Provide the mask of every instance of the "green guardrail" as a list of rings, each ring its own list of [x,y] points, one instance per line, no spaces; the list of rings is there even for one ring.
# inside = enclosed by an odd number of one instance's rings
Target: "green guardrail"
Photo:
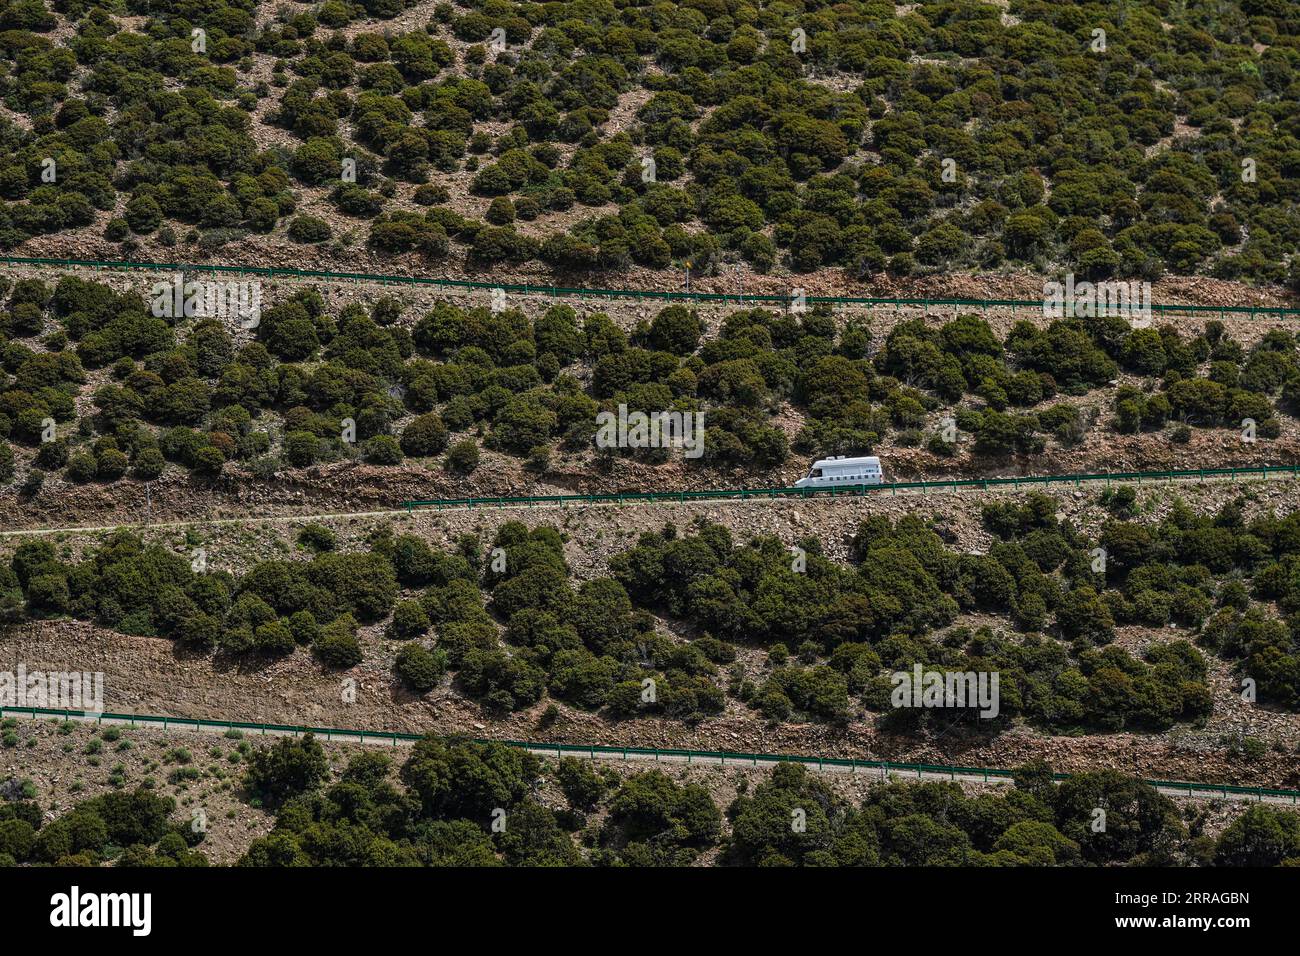
[[[1231,479],[1277,475],[1300,476],[1300,465],[1263,466],[1196,469],[1143,472],[1112,472],[997,478],[951,479],[864,484],[817,488],[804,487],[758,488],[668,492],[623,492],[502,497],[480,497],[405,501],[399,506],[410,512],[417,508],[492,507],[556,504],[588,504],[646,502],[686,502],[696,500],[726,500],[787,497],[804,498],[853,497],[871,494],[896,493],[900,490],[942,490],[1038,487],[1057,485],[1079,486],[1086,483],[1139,483],[1144,480],[1169,481],[1181,479],[1202,480],[1227,477]]]
[[[752,293],[723,293],[509,284],[405,275],[297,269],[259,266],[117,260],[92,260],[3,256],[0,263],[21,266],[250,275],[272,277],[357,281],[440,287],[449,289],[482,290],[501,289],[508,293],[542,295],[558,298],[598,298],[751,305],[789,305],[794,299],[789,295]],[[1044,309],[1042,300],[941,298],[893,298],[846,296],[804,296],[805,303],[894,308],[968,308],[985,310],[989,308]],[[1300,307],[1240,305],[1220,306],[1172,304],[1150,304],[1150,311],[1161,316],[1174,314],[1292,318],[1300,317]]]
[[[630,759],[640,757],[714,761],[720,764],[797,763],[821,769],[879,770],[885,773],[946,774],[952,777],[982,776],[984,781],[1013,778],[1015,771],[999,768],[981,768],[784,754],[582,745],[466,737],[472,743],[497,743],[514,748],[550,754]],[[217,729],[300,735],[310,734],[330,740],[346,738],[392,742],[421,740],[426,735],[391,731],[377,731],[249,722],[48,708],[0,706],[0,715],[20,715],[32,718],[49,717],[62,719],[158,726],[164,729]],[[1141,780],[1146,784],[1165,789],[1186,790],[1190,797],[1197,793],[1287,798],[1300,806],[1300,791],[1292,790],[1177,781]],[[1053,773],[1053,780],[1068,780],[1071,774]]]

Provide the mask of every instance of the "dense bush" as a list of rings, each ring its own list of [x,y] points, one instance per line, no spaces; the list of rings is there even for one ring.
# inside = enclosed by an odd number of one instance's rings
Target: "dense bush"
[[[1110,519],[1093,540],[1057,518],[1055,499],[1037,494],[985,506],[984,523],[995,539],[987,554],[964,554],[949,547],[932,524],[917,516],[863,520],[854,536],[849,565],[826,559],[816,539],[805,540],[802,568],[777,538],[759,536],[741,546],[723,526],[701,523],[685,536],[669,525],[611,559],[608,576],[572,583],[558,530],[506,522],[482,555],[477,541],[452,554],[437,552],[416,536],[377,534],[366,553],[337,553],[314,531],[306,559],[260,561],[241,576],[195,570],[187,558],[119,531],[78,562],[66,563],[44,539],[19,543],[9,564],[16,596],[31,617],[71,615],[131,634],[158,635],[228,654],[285,654],[306,646],[327,666],[347,669],[362,660],[358,624],[375,622],[394,638],[413,641],[398,660],[397,674],[415,690],[427,690],[450,668],[457,688],[497,712],[525,709],[547,695],[576,707],[628,718],[654,714],[694,722],[723,711],[729,693],[773,721],[804,718],[843,724],[868,709],[899,725],[957,717],[995,732],[1020,718],[1053,729],[1158,730],[1210,716],[1206,652],[1219,656],[1256,682],[1261,703],[1300,708],[1295,623],[1300,599],[1293,582],[1300,549],[1296,515],[1242,521],[1240,502],[1199,517],[1180,502],[1158,523]],[[996,719],[976,722],[974,708],[898,708],[890,703],[890,675],[924,671],[998,673],[1001,704]],[[1117,626],[1180,630],[1133,654],[1111,644]],[[768,649],[768,666],[757,675],[732,668],[738,643]],[[657,628],[654,613],[691,624],[695,640],[676,640]],[[996,615],[997,625],[953,626],[960,614]],[[433,632],[432,650],[418,641]]]
[[[398,653],[395,664],[398,675],[413,690],[419,693],[424,693],[436,686],[446,671],[447,662],[445,653],[439,650],[430,651],[419,644],[412,643],[404,646]]]
[[[10,564],[25,591],[27,607],[33,615],[71,614],[129,634],[166,636],[204,648],[216,646],[229,653],[289,653],[298,645],[310,644],[321,659],[334,667],[350,667],[361,659],[356,634],[357,622],[387,618],[399,592],[393,565],[383,553],[335,554],[323,547],[310,562],[270,561],[257,564],[238,580],[223,572],[206,572],[187,558],[155,545],[146,546],[128,532],[117,532],[93,555],[72,565],[60,562],[49,548],[31,542],[18,546]]]
[[[270,747],[255,751],[250,759],[244,783],[249,791],[269,806],[277,806],[314,788],[325,778],[328,772],[328,763],[322,747],[310,733],[301,738],[285,738]]]
[[[108,241],[194,232],[199,250],[283,227],[296,242],[324,242],[329,229],[319,217],[297,213],[303,196],[315,190],[359,225],[372,250],[443,258],[452,243],[486,265],[537,258],[563,271],[683,266],[703,271],[746,260],[756,269],[842,267],[853,276],[1056,263],[1083,275],[1153,277],[1165,271],[1284,282],[1300,241],[1291,119],[1298,111],[1293,54],[1300,26],[1286,4],[1166,7],[1146,0],[1134,4],[1102,55],[1088,49],[1090,29],[1112,21],[1104,5],[1025,4],[1004,19],[996,8],[924,4],[900,18],[871,0],[820,8],[706,9],[690,5],[515,8],[477,0],[408,33],[388,28],[403,0],[370,0],[357,6],[330,2],[308,13],[285,9],[258,23],[246,5],[217,2],[204,8],[211,46],[197,53],[180,40],[196,14],[140,7],[141,23],[127,23],[94,6],[61,4],[53,14],[16,1],[4,8],[8,39],[1,49],[14,119],[0,124],[0,249],[20,246],[31,237],[86,228],[100,211],[125,210],[108,228]],[[490,204],[484,222],[451,213],[431,177],[460,171]],[[613,110],[631,94],[639,105],[631,122],[612,128]],[[488,60],[485,43],[499,27],[511,49]],[[401,184],[414,190],[423,214],[393,203]],[[807,30],[807,49],[791,51],[793,29]],[[368,20],[350,41],[331,31]],[[536,224],[527,235],[513,230],[516,217]],[[476,44],[459,62],[452,44]],[[57,180],[42,176],[55,158]]]
[[[680,305],[667,306],[626,333],[606,316],[556,304],[531,318],[517,308],[498,312],[440,302],[422,316],[406,316],[390,297],[329,313],[319,292],[305,288],[264,310],[255,341],[238,348],[224,321],[210,318],[170,325],[145,313],[143,300],[67,276],[54,289],[18,284],[10,297],[10,307],[45,308],[67,333],[64,351],[37,353],[16,340],[0,354],[14,378],[0,380],[0,438],[15,443],[15,472],[33,446],[38,464],[78,482],[157,479],[171,461],[209,479],[234,471],[268,478],[281,463],[298,468],[358,457],[378,466],[440,455],[452,474],[472,473],[482,446],[526,459],[533,470],[545,471],[555,454],[596,454],[598,468],[617,454],[659,463],[684,450],[597,447],[598,414],[619,409],[703,415],[702,457],[683,459],[691,467],[769,472],[791,455],[867,454],[883,444],[919,445],[946,459],[963,452],[992,461],[1078,443],[1097,419],[1098,407],[1060,399],[1107,388],[1120,370],[1147,378],[1115,389],[1113,427],[1122,432],[1176,430],[1186,426],[1244,429],[1251,419],[1257,440],[1276,438],[1300,395],[1300,357],[1292,334],[1273,329],[1248,354],[1214,321],[1192,338],[1167,327],[1143,329],[1112,319],[1017,323],[1002,341],[983,318],[964,314],[945,322],[902,320],[878,341],[861,318],[841,324],[822,306],[801,315],[746,308],[725,314],[716,337],[703,338],[700,316]],[[93,413],[77,419],[89,367],[94,368]],[[781,426],[790,404],[803,420],[791,443]],[[46,442],[49,420],[60,434]]]
[[[110,860],[119,866],[208,866],[206,856],[190,847],[203,837],[186,826],[168,821],[176,806],[174,800],[141,789],[111,792],[79,802],[48,821],[35,801],[10,797],[0,808],[0,861],[9,866],[26,863],[71,867],[96,866]]]
[[[544,764],[530,754],[497,743],[466,744],[429,737],[419,742],[393,781],[389,756],[377,752],[355,755],[336,780],[321,780],[280,807],[273,832],[254,841],[240,862],[243,866],[688,866],[710,851],[713,865],[730,866],[1263,866],[1294,865],[1300,858],[1300,817],[1288,810],[1255,805],[1236,818],[1217,839],[1204,835],[1209,810],[1179,807],[1148,785],[1109,770],[1075,775],[1057,787],[1047,766],[1030,764],[1015,771],[1015,786],[970,795],[957,783],[891,782],[872,787],[860,804],[851,803],[806,766],[783,762],[751,784],[746,779],[725,814],[701,783],[679,783],[660,770],[624,775],[572,757]],[[539,804],[530,791],[539,776],[555,777],[569,805],[559,811]],[[1099,831],[1091,826],[1094,807],[1107,807],[1107,826]],[[587,814],[599,810],[602,822],[588,822]]]

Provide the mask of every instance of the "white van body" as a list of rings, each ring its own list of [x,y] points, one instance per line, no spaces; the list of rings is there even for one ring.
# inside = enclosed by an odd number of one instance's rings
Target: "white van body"
[[[838,456],[815,461],[806,476],[795,483],[795,487],[824,487],[881,484],[884,478],[879,457],[852,457]]]

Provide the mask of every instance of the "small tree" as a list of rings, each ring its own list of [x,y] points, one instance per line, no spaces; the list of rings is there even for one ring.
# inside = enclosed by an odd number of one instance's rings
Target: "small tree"
[[[400,678],[413,690],[419,693],[424,693],[436,686],[446,672],[447,662],[446,654],[440,650],[431,651],[416,642],[403,646],[396,657],[395,668]]]
[[[245,783],[247,789],[269,806],[276,806],[291,798],[308,792],[327,776],[328,764],[323,748],[309,732],[303,738],[283,738],[270,748],[257,751],[252,755]]]
[[[329,667],[340,669],[347,669],[361,662],[362,656],[361,648],[355,634],[356,624],[351,615],[344,615],[325,627],[314,645],[314,650],[318,658]]]
[[[429,617],[419,601],[409,600],[399,603],[395,609],[390,633],[395,637],[403,640],[407,640],[418,637],[428,632],[430,625]]]
[[[453,445],[446,457],[446,467],[453,472],[467,475],[475,470],[479,463],[479,452],[477,444],[473,439],[465,439]]]
[[[448,431],[438,414],[430,412],[419,416],[407,425],[401,436],[400,443],[402,452],[411,457],[425,457],[438,454],[446,447],[448,439]]]
[[[382,465],[395,465],[401,462],[403,455],[397,440],[388,435],[377,435],[368,440],[364,448],[364,458],[368,463]]]

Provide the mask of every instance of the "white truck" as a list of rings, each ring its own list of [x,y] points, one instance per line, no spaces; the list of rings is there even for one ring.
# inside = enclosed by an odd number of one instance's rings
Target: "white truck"
[[[864,457],[836,456],[815,461],[806,476],[795,482],[795,487],[821,487],[883,484],[883,474],[880,459],[874,456]]]

